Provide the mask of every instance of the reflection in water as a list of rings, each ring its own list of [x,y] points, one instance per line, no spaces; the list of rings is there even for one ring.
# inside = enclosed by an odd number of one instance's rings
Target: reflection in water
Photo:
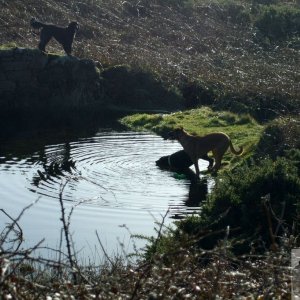
[[[184,203],[186,207],[190,207],[196,211],[200,209],[201,203],[204,199],[205,201],[208,191],[208,182],[207,178],[203,178],[199,179],[194,171],[193,171],[188,167],[193,164],[190,159],[186,153],[182,150],[166,156],[161,157],[156,163],[161,169],[168,170],[172,172],[176,172],[178,178],[187,178],[190,182],[189,191],[188,196]],[[172,214],[172,218],[177,219],[181,219],[185,217],[186,211]],[[170,156],[173,160],[173,162],[170,161]],[[181,167],[174,167],[176,164]]]
[[[41,152],[39,156],[39,160],[44,170],[37,170],[37,174],[33,177],[32,182],[36,187],[39,187],[39,184],[44,181],[45,182],[54,178],[60,178],[66,176],[66,174],[71,174],[76,173],[75,161],[71,157],[70,148],[71,150],[70,143],[64,143],[61,147],[53,156],[49,158],[46,154],[44,148]]]
[[[207,179],[204,178],[199,181],[192,181],[190,185],[189,196],[187,202],[186,200],[186,205],[190,207],[198,207],[200,206],[202,201],[205,200],[206,197],[208,192],[208,183]]]
[[[63,182],[68,182],[64,191],[63,198],[71,207],[79,203],[83,203],[75,211],[71,223],[77,247],[86,247],[87,240],[91,243],[96,240],[94,233],[97,228],[101,233],[107,248],[114,251],[117,239],[128,240],[128,234],[123,232],[120,226],[124,224],[134,233],[149,235],[153,234],[154,220],[159,219],[169,208],[171,218],[179,218],[185,214],[199,210],[199,205],[207,193],[207,182],[194,180],[194,172],[189,169],[185,174],[186,178],[180,179],[174,178],[174,171],[162,170],[156,166],[155,161],[164,155],[168,155],[182,148],[178,143],[164,140],[156,135],[145,133],[128,132],[108,123],[106,126],[60,128],[20,131],[9,136],[0,136],[0,192],[1,206],[11,214],[17,214],[24,207],[39,197],[39,202],[24,216],[22,225],[30,238],[38,240],[46,236],[46,242],[55,247],[59,238],[60,227],[58,197]]]

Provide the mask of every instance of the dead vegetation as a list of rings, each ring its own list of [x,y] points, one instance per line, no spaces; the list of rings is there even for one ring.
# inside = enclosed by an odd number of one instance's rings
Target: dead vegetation
[[[43,21],[65,26],[70,20],[75,20],[82,24],[74,45],[75,55],[79,57],[87,57],[99,61],[103,66],[121,64],[125,64],[152,72],[171,85],[179,87],[188,82],[200,82],[214,90],[216,95],[221,97],[225,94],[232,98],[239,96],[253,99],[265,95],[276,100],[277,98],[294,101],[300,93],[299,76],[299,48],[293,46],[290,39],[274,43],[262,35],[254,25],[254,20],[259,12],[259,6],[249,2],[239,1],[235,2],[211,0],[185,1],[137,1],[133,0],[125,1],[116,0],[62,1],[33,0],[28,1],[13,0],[9,1],[1,1],[0,24],[0,44],[14,43],[24,47],[36,47],[38,40],[29,27],[29,21],[32,16],[39,18]],[[53,42],[51,50],[63,52],[59,46]],[[287,5],[297,5],[287,1]]]
[[[29,207],[26,207],[15,220],[2,209],[1,214],[9,217],[10,221],[0,234],[0,299],[7,299],[176,299],[270,299],[289,299],[291,295],[291,280],[289,264],[289,249],[296,242],[292,239],[282,239],[280,246],[276,251],[266,252],[263,256],[252,253],[240,257],[232,254],[230,250],[231,246],[228,238],[229,230],[222,231],[224,236],[213,250],[202,250],[197,246],[198,240],[221,232],[207,233],[201,237],[197,235],[182,235],[176,241],[172,250],[162,253],[158,248],[161,236],[169,231],[164,225],[164,217],[157,227],[157,236],[152,238],[152,248],[151,255],[147,260],[139,258],[135,260],[129,257],[108,257],[105,252],[106,259],[99,265],[93,264],[81,266],[76,259],[76,254],[68,250],[66,254],[60,249],[47,249],[56,253],[58,259],[44,258],[37,254],[43,247],[43,240],[30,249],[23,249],[23,233],[19,223],[21,217]],[[62,230],[66,236],[70,235],[66,221],[70,217],[64,209],[62,204]],[[68,249],[68,238],[64,239]]]

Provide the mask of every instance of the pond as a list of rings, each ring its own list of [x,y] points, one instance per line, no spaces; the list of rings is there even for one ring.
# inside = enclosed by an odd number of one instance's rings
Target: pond
[[[105,123],[86,128],[79,127],[39,128],[31,129],[17,128],[6,134],[0,136],[0,207],[13,218],[17,217],[23,208],[36,201],[22,216],[19,223],[24,233],[24,247],[33,246],[44,238],[43,246],[58,249],[60,242],[60,234],[62,226],[59,196],[61,191],[67,215],[73,209],[71,217],[70,228],[72,239],[79,256],[96,262],[102,255],[96,234],[96,230],[107,253],[114,256],[120,252],[131,253],[134,247],[144,247],[145,240],[131,239],[130,234],[155,235],[155,221],[161,221],[163,216],[169,211],[165,221],[166,225],[182,215],[199,210],[199,204],[204,197],[207,189],[206,184],[199,188],[199,184],[192,184],[188,179],[168,170],[161,170],[155,163],[161,156],[169,155],[181,149],[180,144],[162,138],[152,133],[126,131],[116,123]],[[8,221],[2,213],[0,220],[1,230]],[[200,169],[206,168],[207,163],[200,160]]]

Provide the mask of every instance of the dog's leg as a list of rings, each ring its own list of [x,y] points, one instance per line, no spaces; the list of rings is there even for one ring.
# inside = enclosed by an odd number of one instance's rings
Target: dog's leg
[[[211,170],[213,167],[214,163],[214,159],[208,157],[209,165],[208,166],[208,170]]]
[[[210,169],[213,173],[215,173],[220,169],[221,165],[221,160],[218,155],[214,156],[215,158],[215,162],[214,166]]]
[[[197,177],[198,175],[199,177],[200,173],[198,162],[198,159],[197,158],[193,160],[194,165],[195,167]]]
[[[211,158],[206,154],[205,154],[199,158],[205,160],[209,162],[208,169],[209,171],[213,166],[214,160]]]
[[[49,34],[43,29],[42,30],[40,36],[40,42],[38,46],[38,47],[41,51],[46,52],[45,48],[48,43],[50,40],[52,36]]]
[[[68,56],[70,56],[72,51],[71,44],[67,43],[63,43],[65,44],[62,44],[64,50]]]
[[[215,158],[215,163],[212,169],[213,172],[217,172],[220,169],[221,165],[222,159],[229,146],[228,144],[223,144],[225,145],[220,145],[219,147],[212,150],[214,158]]]

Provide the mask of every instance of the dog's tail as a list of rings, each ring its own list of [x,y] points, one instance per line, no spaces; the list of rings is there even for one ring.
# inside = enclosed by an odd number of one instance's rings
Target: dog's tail
[[[238,147],[240,148],[239,150],[235,150],[235,148],[234,148],[231,140],[229,140],[230,149],[233,154],[237,155],[241,155],[243,152],[243,147]]]
[[[38,21],[34,18],[33,17],[30,21],[31,28],[32,27],[35,29],[39,29],[45,26],[46,25]]]

